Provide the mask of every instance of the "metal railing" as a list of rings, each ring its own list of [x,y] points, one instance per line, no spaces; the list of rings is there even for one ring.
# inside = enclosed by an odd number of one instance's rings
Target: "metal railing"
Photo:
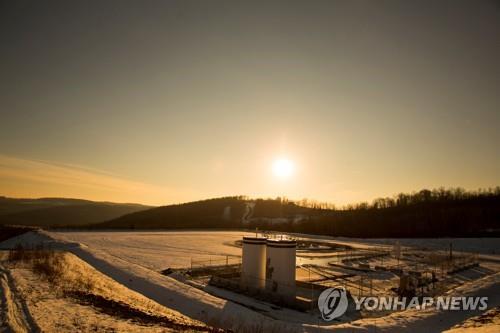
[[[211,256],[207,258],[206,257],[202,258],[195,258],[191,257],[190,262],[190,266],[191,270],[199,268],[204,268],[228,266],[237,265],[241,265],[241,257],[227,255],[225,256]]]

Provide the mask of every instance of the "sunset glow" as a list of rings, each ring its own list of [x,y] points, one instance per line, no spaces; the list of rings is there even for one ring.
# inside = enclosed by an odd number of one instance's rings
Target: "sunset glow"
[[[272,167],[273,174],[277,177],[284,180],[290,178],[294,172],[294,163],[288,159],[284,158],[281,158],[274,161]]]
[[[5,51],[0,52],[0,110],[0,196],[27,197],[57,196],[158,205],[239,194],[257,197],[306,198],[343,205],[419,189],[457,186],[469,189],[496,187],[500,178],[500,140],[499,57],[500,12],[494,2],[465,2],[461,2],[451,12],[446,2],[429,6],[411,2],[399,4],[349,1],[292,2],[284,6],[278,2],[229,2],[223,6],[210,2],[156,1],[154,6],[138,1],[131,5],[106,1],[91,5],[86,2],[12,2],[2,7],[0,35]]]

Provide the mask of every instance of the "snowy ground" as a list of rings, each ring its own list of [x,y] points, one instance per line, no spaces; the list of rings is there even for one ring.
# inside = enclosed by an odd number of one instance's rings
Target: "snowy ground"
[[[207,329],[203,323],[195,321],[177,312],[167,308],[117,283],[108,277],[98,272],[90,266],[71,254],[63,254],[64,272],[57,277],[57,283],[53,281],[49,282],[34,271],[32,265],[28,262],[12,262],[5,260],[8,254],[4,250],[0,255],[0,294],[4,296],[2,300],[2,314],[6,315],[0,320],[0,332],[152,332],[195,331]],[[84,303],[68,295],[69,291],[77,291],[86,296],[96,294],[100,303]],[[106,300],[107,307],[103,306],[102,298]]]
[[[78,257],[120,284],[162,305],[197,320],[214,323],[218,326],[237,329],[259,323],[255,330],[274,331],[309,331],[337,329],[341,331],[385,331],[389,332],[418,331],[438,332],[459,325],[470,317],[481,315],[481,313],[473,313],[446,311],[439,312],[432,308],[425,311],[409,310],[395,313],[381,318],[356,320],[347,324],[335,324],[303,319],[302,324],[297,313],[280,310],[267,311],[265,303],[257,302],[250,307],[241,305],[237,295],[221,295],[220,290],[201,290],[158,273],[159,271],[168,267],[189,267],[192,259],[209,258],[214,256],[241,255],[241,250],[233,244],[244,235],[253,235],[245,232],[199,231],[173,232],[133,232],[44,232],[40,234],[31,233],[0,244],[0,248],[15,246],[17,242],[32,243],[45,242],[70,251]],[[451,291],[461,295],[486,295],[490,297],[489,308],[500,305],[500,275],[497,262],[487,263],[492,270],[491,274],[468,281],[463,280],[463,285]],[[494,243],[499,240],[481,240],[471,239],[468,245],[466,240],[453,240],[457,250],[486,253],[499,260]],[[342,238],[335,240],[352,246],[367,249],[384,245],[392,245],[394,241],[380,240],[358,240]],[[416,245],[442,248],[449,240],[400,240],[404,246]],[[317,240],[332,241],[327,237],[300,235]],[[230,297],[233,301],[229,301],[222,296]]]
[[[500,238],[389,238],[385,239],[375,238],[359,238],[337,237],[300,234],[292,234],[298,237],[309,239],[328,241],[334,241],[339,244],[353,245],[360,248],[370,248],[383,246],[384,247],[391,248],[397,241],[403,246],[425,249],[440,250],[448,250],[451,242],[454,251],[469,252],[479,254],[500,254]]]
[[[483,333],[495,333],[499,331],[500,323],[500,306],[495,308],[491,309],[480,315],[472,317],[465,321],[455,326],[451,330],[447,330],[446,333],[470,333],[480,331]]]
[[[398,239],[368,239],[346,238],[341,237],[335,239],[351,242],[369,244],[390,245],[392,246],[397,240],[403,246],[407,246],[419,248],[438,250],[448,250],[451,244],[454,251],[468,252],[480,254],[500,254],[500,238],[445,238],[417,239],[419,238],[411,239],[406,238]]]
[[[180,231],[178,232],[62,232],[50,233],[53,237],[67,241],[77,242],[93,249],[101,250],[112,256],[158,271],[168,268],[176,268],[189,267],[192,260],[224,259],[225,255],[234,256],[241,256],[241,249],[233,245],[235,241],[241,240],[243,236],[250,236],[256,234],[241,232],[228,232]]]

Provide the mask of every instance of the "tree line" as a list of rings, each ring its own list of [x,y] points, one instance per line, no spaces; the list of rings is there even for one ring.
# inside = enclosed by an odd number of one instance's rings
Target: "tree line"
[[[496,237],[500,236],[500,187],[474,191],[466,191],[460,188],[454,188],[446,189],[442,188],[431,190],[424,189],[418,192],[397,194],[393,197],[375,199],[371,204],[361,203],[333,210],[318,208],[314,209],[305,221],[298,223],[290,223],[279,225],[258,225],[262,228],[265,227],[280,231],[351,237]],[[284,205],[291,205],[288,200]]]
[[[90,226],[91,228],[160,229],[198,228],[251,229],[271,230],[336,236],[361,237],[500,237],[500,187],[474,191],[467,191],[460,188],[422,190],[411,193],[401,193],[392,197],[378,198],[369,203],[360,203],[337,208],[334,205],[307,200],[295,201],[280,197],[273,199],[252,199],[242,196],[219,198],[181,204],[165,206],[128,214],[113,220]],[[248,206],[250,202],[255,203],[249,224],[241,218],[248,213]]]

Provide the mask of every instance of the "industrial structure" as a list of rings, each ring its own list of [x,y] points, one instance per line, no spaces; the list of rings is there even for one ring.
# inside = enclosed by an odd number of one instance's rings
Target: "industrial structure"
[[[267,247],[266,264],[266,277],[267,281],[266,285],[266,289],[288,298],[295,298],[296,284],[296,250],[297,244],[295,240],[280,240],[268,239],[266,243]]]
[[[241,284],[243,288],[254,289],[264,289],[266,284],[265,277],[266,279],[266,238],[258,237],[244,237],[242,243],[242,261]]]
[[[414,247],[403,247],[399,241],[387,246],[354,247],[329,241],[300,238],[291,239],[285,235],[267,233],[237,240],[234,244],[242,247],[242,257],[229,257],[206,260],[192,260],[188,275],[190,279],[196,279],[198,285],[209,284],[217,288],[212,292],[217,293],[218,288],[227,290],[220,296],[230,299],[237,297],[238,301],[248,302],[249,306],[256,306],[251,301],[256,299],[282,307],[300,311],[313,312],[317,310],[317,301],[320,294],[325,290],[332,287],[344,287],[348,297],[396,296],[405,297],[432,297],[439,295],[463,283],[464,277],[472,272],[479,277],[489,275],[488,270],[484,270],[480,267],[477,255],[462,252],[450,253],[448,246],[445,250],[432,250]],[[362,313],[354,308],[348,308],[346,315],[350,320],[375,313]],[[232,293],[247,295],[249,300],[232,295]]]
[[[240,284],[243,289],[272,293],[288,299],[294,299],[296,288],[296,250],[297,244],[295,240],[284,239],[269,239],[261,237],[244,237],[242,243],[242,267]]]

